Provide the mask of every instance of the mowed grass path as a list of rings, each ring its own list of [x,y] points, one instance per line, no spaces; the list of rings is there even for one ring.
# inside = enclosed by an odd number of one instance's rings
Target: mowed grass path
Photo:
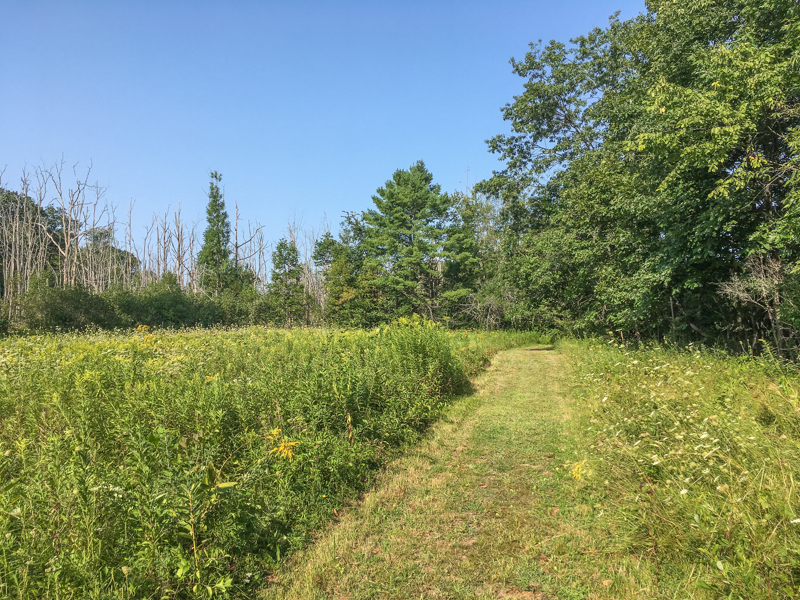
[[[574,470],[587,450],[581,432],[586,430],[585,416],[570,395],[570,377],[566,358],[549,348],[528,348],[499,353],[490,369],[476,382],[476,393],[457,402],[436,426],[423,444],[391,466],[376,489],[339,518],[309,549],[292,557],[264,595],[270,599],[513,598],[608,598],[646,596],[649,576],[624,577],[638,563],[635,556],[618,561],[609,546],[613,533],[602,523],[601,496]]]

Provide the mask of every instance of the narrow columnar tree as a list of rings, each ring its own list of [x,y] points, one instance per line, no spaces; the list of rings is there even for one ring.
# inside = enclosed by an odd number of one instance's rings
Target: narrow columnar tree
[[[220,173],[213,170],[210,174],[210,181],[207,210],[207,225],[203,238],[203,244],[198,255],[197,263],[201,273],[201,285],[208,291],[212,291],[216,294],[226,287],[227,280],[232,268],[230,241],[231,237],[231,228],[229,218],[225,208],[224,198],[219,186],[222,178]]]

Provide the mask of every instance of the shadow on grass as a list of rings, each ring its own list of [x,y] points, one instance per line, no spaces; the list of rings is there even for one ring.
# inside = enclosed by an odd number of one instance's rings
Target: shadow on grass
[[[527,351],[532,352],[551,351],[555,349],[556,348],[552,345],[549,346],[539,347],[524,349]]]

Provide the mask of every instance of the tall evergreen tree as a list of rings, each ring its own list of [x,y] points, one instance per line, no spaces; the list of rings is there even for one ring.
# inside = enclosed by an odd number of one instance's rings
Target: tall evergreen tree
[[[416,312],[434,318],[434,303],[439,294],[442,280],[442,246],[445,236],[449,199],[446,193],[442,195],[440,186],[432,183],[433,177],[421,160],[406,170],[398,170],[372,198],[376,208],[363,213],[367,228],[365,241],[370,258],[369,265],[376,274],[375,285],[381,289],[394,306],[394,314],[388,317],[407,315]]]
[[[207,226],[204,232],[202,247],[198,255],[198,265],[201,270],[201,285],[207,290],[217,294],[225,288],[232,274],[234,265],[232,264],[230,247],[231,229],[229,218],[225,208],[224,198],[219,186],[223,175],[213,170],[210,174],[210,180],[207,210]]]
[[[488,329],[500,327],[506,322],[507,289],[501,276],[502,257],[499,246],[501,236],[497,222],[499,206],[497,202],[480,194],[455,192],[449,196],[450,204],[445,240],[442,247],[444,262],[442,292],[440,296],[440,315],[450,318],[455,325],[476,325]]]
[[[363,327],[373,326],[392,318],[392,308],[386,297],[375,284],[378,272],[375,262],[368,257],[367,230],[363,215],[359,213],[347,212],[341,224],[338,241],[328,234],[318,241],[315,248],[314,261],[323,272],[327,296],[325,311],[326,317],[330,322],[348,326]]]
[[[450,204],[445,238],[442,245],[442,255],[444,259],[443,277],[445,290],[442,295],[451,302],[456,302],[464,296],[474,291],[481,271],[480,245],[478,235],[480,212],[483,207],[475,197],[457,192],[450,195]]]

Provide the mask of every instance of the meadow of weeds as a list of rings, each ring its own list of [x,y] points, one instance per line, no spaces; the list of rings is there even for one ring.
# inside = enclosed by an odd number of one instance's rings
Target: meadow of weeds
[[[592,412],[585,460],[573,466],[574,478],[591,477],[606,491],[604,501],[594,508],[606,512],[611,544],[617,551],[644,557],[656,566],[659,589],[683,590],[681,597],[716,598],[794,598],[800,595],[800,448],[800,374],[795,366],[781,365],[775,361],[738,358],[706,350],[681,350],[627,345],[610,341],[588,343],[565,342],[561,344],[584,376],[585,399]]]
[[[253,595],[280,559],[309,540],[313,531],[369,486],[377,469],[401,447],[415,440],[453,395],[467,390],[469,377],[485,366],[493,352],[503,348],[543,341],[536,334],[448,332],[427,322],[408,321],[370,331],[301,330],[281,331],[260,329],[167,331],[19,337],[0,340],[0,597],[19,598],[170,598]]]

